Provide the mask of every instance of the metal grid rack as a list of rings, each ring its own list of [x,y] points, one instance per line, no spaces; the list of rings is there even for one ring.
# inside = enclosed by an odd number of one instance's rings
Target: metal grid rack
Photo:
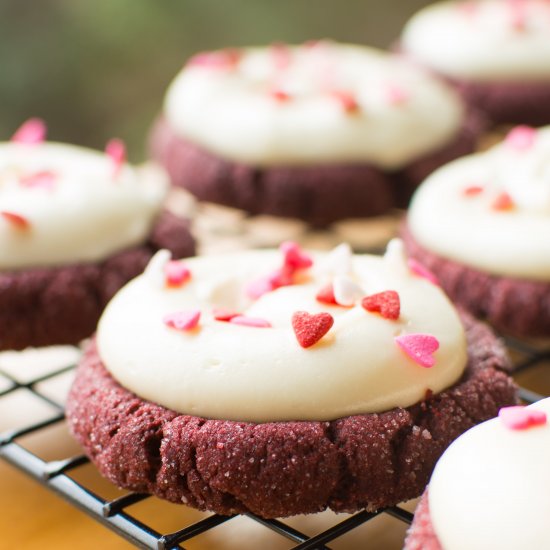
[[[16,377],[0,367],[0,375],[7,380],[7,386],[0,393],[0,399],[21,390],[29,393],[52,408],[53,413],[47,418],[15,430],[9,430],[0,434],[0,457],[115,532],[138,547],[162,549],[185,548],[182,544],[232,519],[228,517],[213,514],[199,521],[194,521],[171,533],[160,533],[134,516],[131,507],[147,499],[156,500],[149,495],[130,493],[114,500],[105,499],[84,484],[78,482],[69,475],[87,464],[89,460],[83,455],[53,461],[49,461],[28,450],[22,440],[26,435],[37,433],[50,427],[64,422],[63,403],[40,390],[40,384],[61,376],[74,369],[74,364],[57,368],[25,382],[18,381]],[[389,515],[407,524],[412,520],[412,514],[403,508],[396,506],[375,513],[359,512],[311,537],[278,520],[268,520],[249,514],[249,518],[294,543],[293,549],[327,549],[330,542],[381,514]],[[550,348],[541,349],[523,342],[509,339],[505,340],[511,352],[515,367],[514,373],[521,375],[538,367],[550,360]],[[529,403],[544,397],[531,389],[521,388],[521,398]]]

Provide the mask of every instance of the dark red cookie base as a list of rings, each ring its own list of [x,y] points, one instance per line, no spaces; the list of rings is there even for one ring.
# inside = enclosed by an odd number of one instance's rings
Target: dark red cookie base
[[[472,115],[468,119],[458,136],[443,148],[417,160],[398,172],[388,173],[368,164],[320,164],[313,166],[296,166],[259,168],[226,160],[178,136],[164,118],[159,118],[152,131],[150,145],[152,156],[166,168],[174,185],[184,187],[199,199],[241,209],[253,215],[264,214],[302,219],[315,226],[325,226],[342,219],[374,216],[386,213],[394,207],[405,207],[413,191],[429,173],[441,165],[475,150],[477,139],[481,132],[483,124],[478,116]]]
[[[418,260],[436,275],[442,287],[453,301],[476,317],[485,320],[502,332],[521,337],[550,337],[550,283],[488,274],[435,254],[421,246],[414,238],[407,225],[403,223],[401,233],[408,255]]]
[[[92,343],[82,360],[67,402],[67,417],[71,431],[103,475],[117,485],[134,491],[151,493],[170,501],[224,514],[252,512],[265,517],[277,517],[317,512],[329,507],[336,511],[376,510],[422,494],[438,458],[451,442],[472,426],[496,415],[500,407],[516,403],[516,388],[510,377],[501,370],[510,368],[504,348],[487,327],[466,316],[464,320],[467,332],[470,360],[463,378],[453,387],[437,395],[430,395],[420,404],[379,414],[356,415],[329,422],[308,421],[255,423],[205,419],[180,414],[139,398],[119,385],[104,368]]]
[[[426,489],[415,511],[414,519],[407,533],[404,550],[443,550],[435,532],[430,518],[428,489]]]
[[[120,252],[98,264],[74,264],[57,267],[27,269],[19,271],[0,271],[0,350],[19,350],[31,346],[35,347],[61,344],[76,344],[93,333],[101,313],[108,301],[125,283],[142,272],[152,255],[161,248],[168,248],[176,258],[194,255],[194,241],[189,231],[188,222],[165,211],[157,221],[146,243]]]
[[[532,82],[480,82],[461,80],[452,81],[468,105],[481,111],[495,124],[524,124],[539,126],[550,124],[550,81]]]

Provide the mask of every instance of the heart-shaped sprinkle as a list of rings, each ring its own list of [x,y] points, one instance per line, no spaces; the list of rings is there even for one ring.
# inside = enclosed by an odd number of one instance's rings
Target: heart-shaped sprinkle
[[[296,242],[287,241],[280,244],[280,250],[283,255],[284,261],[284,266],[294,270],[310,268],[313,264],[313,261],[310,255],[304,252]]]
[[[11,139],[12,142],[30,145],[34,145],[42,143],[46,139],[47,127],[43,120],[39,118],[31,118],[21,125],[19,129],[14,134]]]
[[[13,226],[15,228],[19,230],[26,230],[30,228],[30,223],[28,219],[21,215],[10,211],[0,211],[0,216]]]
[[[242,316],[240,313],[229,310],[222,308],[214,308],[213,313],[214,319],[219,321],[228,322],[235,317]]]
[[[509,11],[510,19],[510,23],[512,27],[515,31],[520,32],[525,31],[527,23],[527,17],[526,4],[525,0],[509,0],[507,3]]]
[[[405,89],[400,86],[396,84],[387,84],[385,91],[385,95],[387,102],[391,105],[395,106],[399,106],[405,104],[409,99],[409,93]]]
[[[514,208],[514,204],[513,200],[508,193],[502,191],[496,198],[493,202],[491,206],[494,210],[501,211],[508,211]]]
[[[335,277],[333,283],[333,288],[335,300],[339,305],[348,307],[352,306],[365,294],[362,288],[349,277],[340,275]]]
[[[208,52],[204,52],[197,54],[190,59],[187,64],[190,66],[195,66],[212,69],[234,69],[240,60],[241,56],[241,52],[236,49],[227,49],[220,51]]]
[[[250,298],[254,300],[258,299],[263,295],[274,290],[276,288],[271,277],[267,276],[248,283],[245,288],[246,295]]]
[[[164,317],[163,320],[166,325],[177,330],[188,331],[197,327],[201,314],[200,310],[192,310],[190,311],[182,311],[169,314]]]
[[[498,415],[502,423],[508,428],[512,430],[523,430],[535,426],[545,425],[547,421],[547,417],[546,412],[529,407],[519,406],[500,408]]]
[[[324,312],[316,314],[310,314],[304,311],[298,311],[293,314],[291,322],[298,342],[303,348],[309,348],[318,342],[330,329],[334,323],[333,317],[328,313]]]
[[[280,103],[285,103],[291,100],[292,96],[287,92],[281,89],[277,88],[270,90],[270,94],[273,99]]]
[[[432,354],[439,348],[439,342],[434,336],[427,334],[408,334],[395,337],[395,340],[399,347],[413,360],[420,365],[426,368],[434,367],[435,359]]]
[[[425,279],[429,281],[433,284],[439,286],[439,282],[436,276],[428,269],[422,264],[413,258],[409,258],[407,263],[410,270],[412,272],[416,275]]]
[[[273,43],[270,48],[270,53],[272,61],[274,66],[277,71],[281,71],[287,69],[290,64],[292,59],[291,55],[291,51],[287,45],[283,43]]]
[[[48,190],[52,190],[58,175],[54,171],[45,170],[41,171],[19,177],[19,182],[23,187],[34,188],[42,188]]]
[[[112,138],[106,145],[105,152],[110,158],[112,162],[114,167],[113,172],[113,176],[116,180],[123,166],[126,161],[127,156],[126,151],[126,147],[123,141],[117,138]]]
[[[338,305],[335,298],[334,294],[333,285],[329,284],[319,290],[316,296],[316,300],[322,303],[327,304],[334,305]]]
[[[370,312],[378,312],[384,319],[398,320],[400,313],[400,298],[398,292],[391,290],[386,291],[371,295],[364,298],[363,299],[361,304],[364,309]]]
[[[266,320],[261,318],[251,317],[243,315],[236,315],[229,320],[230,323],[249,327],[262,328],[269,328],[272,326],[270,322]]]
[[[178,261],[169,261],[165,264],[164,269],[166,284],[171,287],[181,287],[186,281],[190,279],[191,274],[190,270],[182,262]]]
[[[332,90],[331,95],[341,106],[344,111],[348,114],[354,114],[359,111],[360,107],[355,97],[352,93],[346,91],[340,90]]]
[[[468,196],[476,196],[482,193],[484,189],[484,188],[478,185],[472,185],[463,189],[463,195]]]
[[[510,130],[505,139],[505,144],[510,148],[516,151],[521,152],[527,151],[534,145],[537,135],[537,130],[531,127],[525,125],[521,125]]]

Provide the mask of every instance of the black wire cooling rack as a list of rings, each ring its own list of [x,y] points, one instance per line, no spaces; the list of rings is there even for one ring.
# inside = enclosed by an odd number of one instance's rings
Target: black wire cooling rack
[[[14,430],[9,430],[0,434],[0,458],[12,465],[138,547],[157,549],[185,548],[184,543],[231,520],[234,516],[227,517],[213,514],[197,521],[193,521],[170,533],[161,533],[133,515],[133,506],[147,499],[155,501],[150,495],[131,493],[112,500],[104,498],[85,484],[75,480],[71,474],[88,464],[89,460],[83,455],[74,456],[59,460],[49,461],[28,449],[24,442],[26,436],[44,431],[50,427],[64,422],[64,407],[61,399],[53,398],[41,389],[44,383],[65,375],[74,369],[75,364],[54,368],[29,380],[22,382],[10,372],[0,368],[0,377],[5,378],[5,386],[0,392],[0,399],[20,391],[45,404],[52,412],[48,417]],[[389,515],[406,524],[411,522],[413,514],[397,505],[374,513],[363,511],[355,514],[342,521],[337,521],[329,528],[310,537],[280,520],[266,520],[248,513],[248,518],[292,542],[291,548],[305,550],[330,548],[327,544],[381,514]],[[521,387],[520,396],[525,402],[531,403],[550,393],[545,384],[536,384],[530,380],[530,375],[550,360],[550,347],[543,348],[520,341],[508,339],[506,341],[515,365],[514,373],[520,382],[532,387]]]

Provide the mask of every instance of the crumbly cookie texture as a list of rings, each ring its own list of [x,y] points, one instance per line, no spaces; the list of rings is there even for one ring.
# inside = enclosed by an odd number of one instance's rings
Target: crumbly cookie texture
[[[504,370],[510,368],[504,349],[487,327],[464,315],[469,351],[469,363],[464,375],[457,384],[437,395],[428,395],[421,403],[405,409],[397,408],[384,413],[352,416],[329,422],[302,421],[254,423],[209,419],[180,414],[139,398],[119,385],[105,369],[92,342],[84,356],[68,399],[67,416],[71,431],[103,474],[120,487],[152,493],[168,500],[225,514],[251,512],[267,517],[316,512],[329,507],[337,511],[372,510],[418,496],[425,486],[437,459],[452,440],[473,425],[496,415],[499,408],[516,402],[516,387]]]

